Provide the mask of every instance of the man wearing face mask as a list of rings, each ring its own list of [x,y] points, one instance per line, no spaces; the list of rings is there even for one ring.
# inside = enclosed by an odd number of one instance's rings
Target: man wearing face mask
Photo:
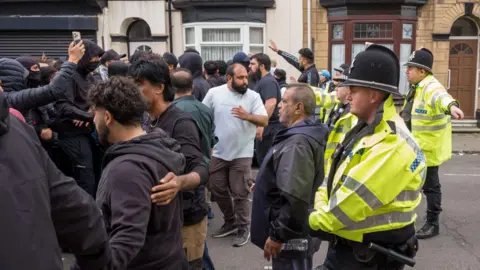
[[[35,57],[29,56],[22,56],[15,59],[23,66],[23,67],[29,71],[29,74],[27,78],[27,87],[30,88],[35,88],[39,86],[40,84],[40,67],[38,61]]]
[[[63,151],[70,157],[74,171],[74,177],[78,184],[88,193],[93,196],[95,191],[95,178],[93,166],[93,158],[90,141],[90,135],[92,128],[93,115],[88,111],[89,107],[87,100],[87,94],[91,83],[86,77],[98,67],[100,59],[104,52],[98,45],[89,40],[82,40],[85,47],[85,53],[79,62],[73,76],[74,82],[72,87],[66,91],[65,95],[55,103],[55,108],[58,115],[53,126],[53,130],[59,134],[59,144]]]
[[[250,203],[248,202],[249,186],[251,179],[251,169],[254,147],[254,140],[257,126],[265,127],[268,123],[268,116],[259,94],[252,90],[248,89],[248,74],[246,69],[243,65],[236,63],[227,68],[227,84],[210,89],[202,102],[212,110],[214,116],[215,134],[219,141],[214,147],[213,154],[210,165],[210,176],[209,181],[210,189],[224,215],[224,225],[213,234],[214,239],[236,234],[232,245],[236,247],[245,245],[250,239],[249,225],[250,221]]]
[[[274,41],[270,41],[270,45],[269,48],[280,55],[290,64],[296,68],[302,73],[296,81],[300,83],[306,83],[312,86],[317,87],[319,84],[320,80],[319,76],[318,71],[314,63],[314,55],[312,51],[308,48],[303,48],[299,50],[299,58],[295,57],[295,56],[288,53],[279,49],[277,45]]]

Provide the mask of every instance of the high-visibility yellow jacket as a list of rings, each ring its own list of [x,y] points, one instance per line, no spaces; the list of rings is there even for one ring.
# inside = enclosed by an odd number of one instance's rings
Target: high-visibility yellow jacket
[[[414,211],[421,201],[421,189],[424,182],[426,171],[426,162],[422,151],[408,130],[403,120],[396,112],[392,96],[384,102],[382,119],[375,128],[373,134],[366,136],[355,142],[351,152],[347,156],[338,166],[332,179],[331,191],[327,191],[328,181],[324,182],[317,192],[315,198],[315,210],[309,217],[309,225],[314,230],[321,230],[353,241],[362,242],[364,234],[400,229],[412,224],[417,219]]]
[[[319,116],[319,119],[323,122],[328,111],[329,110],[333,109],[335,105],[339,103],[339,101],[336,96],[336,91],[335,91],[328,93],[320,88],[315,87],[311,87],[311,88],[314,92],[316,99],[316,106],[317,104],[316,112]]]
[[[423,80],[417,84],[412,111],[411,128],[413,136],[417,141],[425,154],[427,162],[427,166],[437,166],[450,159],[452,150],[452,129],[450,111],[450,106],[454,104],[459,107],[458,102],[453,98],[433,75],[429,75]]]
[[[349,112],[347,112],[339,118],[332,129],[329,134],[324,156],[325,176],[328,176],[329,171],[332,164],[332,160],[331,159],[333,154],[339,143],[341,143],[345,137],[346,133],[353,127],[356,125],[358,120],[357,117]],[[339,104],[337,104],[334,109],[335,111]]]

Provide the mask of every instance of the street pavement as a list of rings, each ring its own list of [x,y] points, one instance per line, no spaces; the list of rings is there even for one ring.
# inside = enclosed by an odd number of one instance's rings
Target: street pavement
[[[473,270],[480,269],[480,234],[476,229],[480,222],[480,212],[477,207],[480,203],[480,155],[456,155],[448,162],[441,166],[440,172],[443,194],[443,212],[441,216],[441,228],[440,235],[430,240],[424,240],[420,242],[420,250],[416,257],[417,265],[412,269],[435,270]],[[222,214],[214,203],[215,218],[210,220],[208,244],[210,254],[217,270],[255,270],[270,269],[271,264],[264,259],[262,250],[251,244],[238,248],[231,247],[234,236],[220,239],[211,238],[211,233],[223,225]],[[325,258],[327,243],[322,243],[321,250],[314,256],[314,265],[320,265]],[[418,210],[418,228],[423,224],[426,203],[424,199]],[[65,270],[72,263],[72,256],[65,254]]]

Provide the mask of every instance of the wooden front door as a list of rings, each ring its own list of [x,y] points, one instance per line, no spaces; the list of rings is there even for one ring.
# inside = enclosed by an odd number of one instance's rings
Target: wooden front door
[[[476,82],[476,65],[478,48],[477,50],[477,40],[451,40],[450,43],[449,64],[450,74],[450,87],[448,91],[460,104],[461,107],[465,114],[465,118],[469,119],[473,119],[474,117]]]

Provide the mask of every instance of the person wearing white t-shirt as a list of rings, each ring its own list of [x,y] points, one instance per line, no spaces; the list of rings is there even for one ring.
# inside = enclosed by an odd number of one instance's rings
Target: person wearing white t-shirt
[[[250,236],[249,226],[250,222],[250,205],[248,201],[249,187],[251,180],[251,167],[254,150],[254,142],[257,126],[265,127],[268,123],[268,116],[260,95],[247,87],[248,83],[248,73],[244,66],[238,64],[234,64],[227,69],[227,84],[210,89],[202,102],[211,109],[214,117],[215,135],[219,140],[214,147],[210,167],[210,176],[209,183],[210,189],[218,204],[224,216],[225,224],[212,236],[216,238],[225,237],[237,233],[232,245],[238,247],[248,243]]]

